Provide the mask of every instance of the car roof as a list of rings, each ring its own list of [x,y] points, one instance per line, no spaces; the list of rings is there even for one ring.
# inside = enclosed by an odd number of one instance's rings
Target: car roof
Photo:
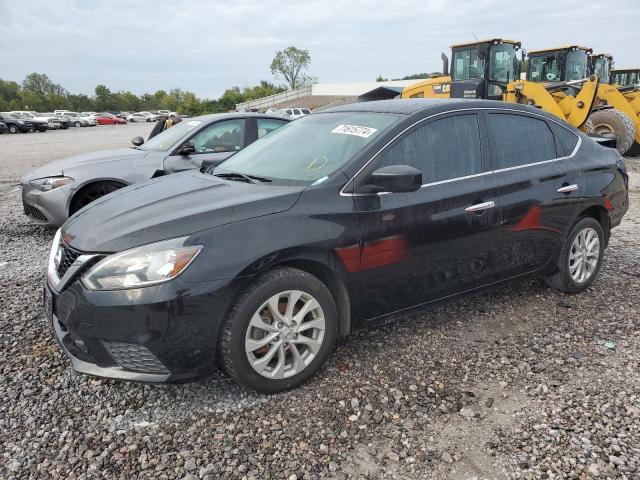
[[[532,107],[511,103],[506,103],[501,101],[470,99],[393,99],[368,102],[362,102],[338,106],[327,109],[318,113],[343,112],[362,112],[385,113],[411,115],[422,112],[436,111],[439,112],[450,110],[457,110],[461,108],[503,108],[516,109],[530,112]],[[534,109],[537,113],[540,110]]]
[[[288,118],[279,115],[253,112],[231,112],[227,113],[211,114],[194,117],[189,118],[190,121],[194,120],[198,121],[207,122],[223,119],[230,118],[245,118],[250,117],[269,118],[281,120],[289,120]]]

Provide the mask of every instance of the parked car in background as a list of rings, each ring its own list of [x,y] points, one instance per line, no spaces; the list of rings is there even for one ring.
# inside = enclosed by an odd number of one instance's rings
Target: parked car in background
[[[5,133],[8,131],[8,127],[7,126],[4,122],[0,122],[0,134]]]
[[[49,116],[41,114],[37,112],[31,111],[11,111],[10,114],[18,116],[35,124],[36,123],[45,122],[47,129],[51,129],[51,130],[60,128],[61,124],[56,116]]]
[[[595,281],[612,228],[618,226],[628,207],[628,178],[623,160],[615,148],[606,148],[568,124],[531,106],[479,100],[434,100],[416,99],[359,103],[337,107],[296,120],[228,159],[215,169],[174,175],[113,193],[70,218],[57,233],[51,248],[44,305],[59,344],[77,371],[107,377],[150,382],[182,381],[208,375],[218,364],[241,385],[269,394],[289,389],[309,380],[329,358],[337,338],[388,321],[389,315],[535,277],[544,277],[550,286],[564,293],[581,293]]]
[[[119,118],[113,114],[106,112],[101,113],[97,113],[92,116],[99,125],[110,125],[125,124],[128,122],[124,119]]]
[[[34,131],[43,132],[50,128],[49,125],[52,125],[52,129],[54,124],[51,124],[46,120],[32,117],[22,113],[14,112],[10,112],[11,115],[19,119],[25,120],[31,123],[34,127]]]
[[[153,119],[150,121],[156,121],[160,120],[164,118],[163,115],[157,113],[146,111],[140,111],[142,112],[137,112],[139,113],[147,115],[151,117]]]
[[[154,115],[149,112],[139,112],[135,113],[132,113],[127,116],[126,120],[129,122],[154,122],[159,120],[158,116]]]
[[[286,115],[292,119],[294,119],[307,115],[311,114],[311,111],[307,108],[288,108],[280,110],[280,114],[285,115]]]
[[[19,133],[23,133],[32,132],[35,130],[35,126],[31,121],[20,118],[3,111],[0,115],[0,122],[3,122],[7,127],[8,133],[14,134]]]
[[[89,203],[104,195],[120,188],[156,177],[186,170],[217,165],[252,142],[287,123],[287,119],[257,114],[219,114],[197,117],[180,123],[160,133],[146,142],[139,136],[132,140],[136,148],[126,148],[81,155],[67,159],[49,163],[38,169],[23,176],[21,180],[24,212],[39,222],[59,226],[71,215]]]
[[[81,116],[86,117],[93,116],[97,114],[97,112],[79,112]]]
[[[127,117],[132,113],[130,112],[122,111],[116,114],[116,115],[118,118],[127,119]]]
[[[67,129],[70,127],[71,123],[70,119],[67,117],[63,115],[57,114],[52,113],[54,112],[47,112],[45,113],[39,113],[38,115],[52,119],[56,121],[60,124],[60,128],[63,129]]]
[[[72,112],[66,111],[63,115],[68,118],[73,126],[78,127],[96,126],[97,122],[94,117],[90,116],[84,116],[76,112]]]

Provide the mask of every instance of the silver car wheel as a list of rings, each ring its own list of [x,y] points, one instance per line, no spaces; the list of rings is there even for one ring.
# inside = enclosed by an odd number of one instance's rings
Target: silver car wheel
[[[578,233],[573,242],[569,254],[569,272],[572,278],[576,283],[581,284],[589,280],[596,270],[600,257],[600,240],[596,231],[592,228],[585,228]]]
[[[305,369],[314,359],[322,347],[326,329],[324,313],[318,301],[310,294],[297,290],[289,290],[275,294],[262,304],[253,315],[247,329],[245,340],[245,351],[251,367],[261,376],[271,379],[280,379],[293,376]]]

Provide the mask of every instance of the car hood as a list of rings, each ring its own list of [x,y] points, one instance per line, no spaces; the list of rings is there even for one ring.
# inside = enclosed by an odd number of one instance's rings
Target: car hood
[[[67,175],[74,176],[72,171],[74,167],[116,161],[125,159],[132,160],[146,156],[151,152],[130,148],[123,148],[123,149],[100,151],[76,156],[48,163],[41,167],[25,175],[20,179],[23,184],[36,179],[52,176]]]
[[[118,190],[94,202],[70,218],[62,227],[62,237],[70,246],[84,252],[116,252],[144,244],[187,235],[200,231],[256,217],[282,212],[292,207],[305,187],[301,186],[279,186],[264,184],[250,184],[226,180],[197,172],[184,172],[155,179]]]

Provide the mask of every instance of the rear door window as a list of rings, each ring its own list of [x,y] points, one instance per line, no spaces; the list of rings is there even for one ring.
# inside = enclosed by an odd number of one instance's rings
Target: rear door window
[[[448,117],[433,121],[417,128],[402,139],[383,154],[378,167],[394,165],[408,165],[419,169],[423,175],[423,183],[431,183],[468,176],[482,172],[482,162],[480,134],[477,114],[465,114]]]
[[[257,121],[258,139],[268,134],[287,123],[286,121],[275,119],[258,118]]]
[[[501,169],[521,166],[557,158],[554,137],[548,125],[544,120],[524,115],[505,113],[490,113],[488,117],[488,131],[492,154],[493,169]]]

